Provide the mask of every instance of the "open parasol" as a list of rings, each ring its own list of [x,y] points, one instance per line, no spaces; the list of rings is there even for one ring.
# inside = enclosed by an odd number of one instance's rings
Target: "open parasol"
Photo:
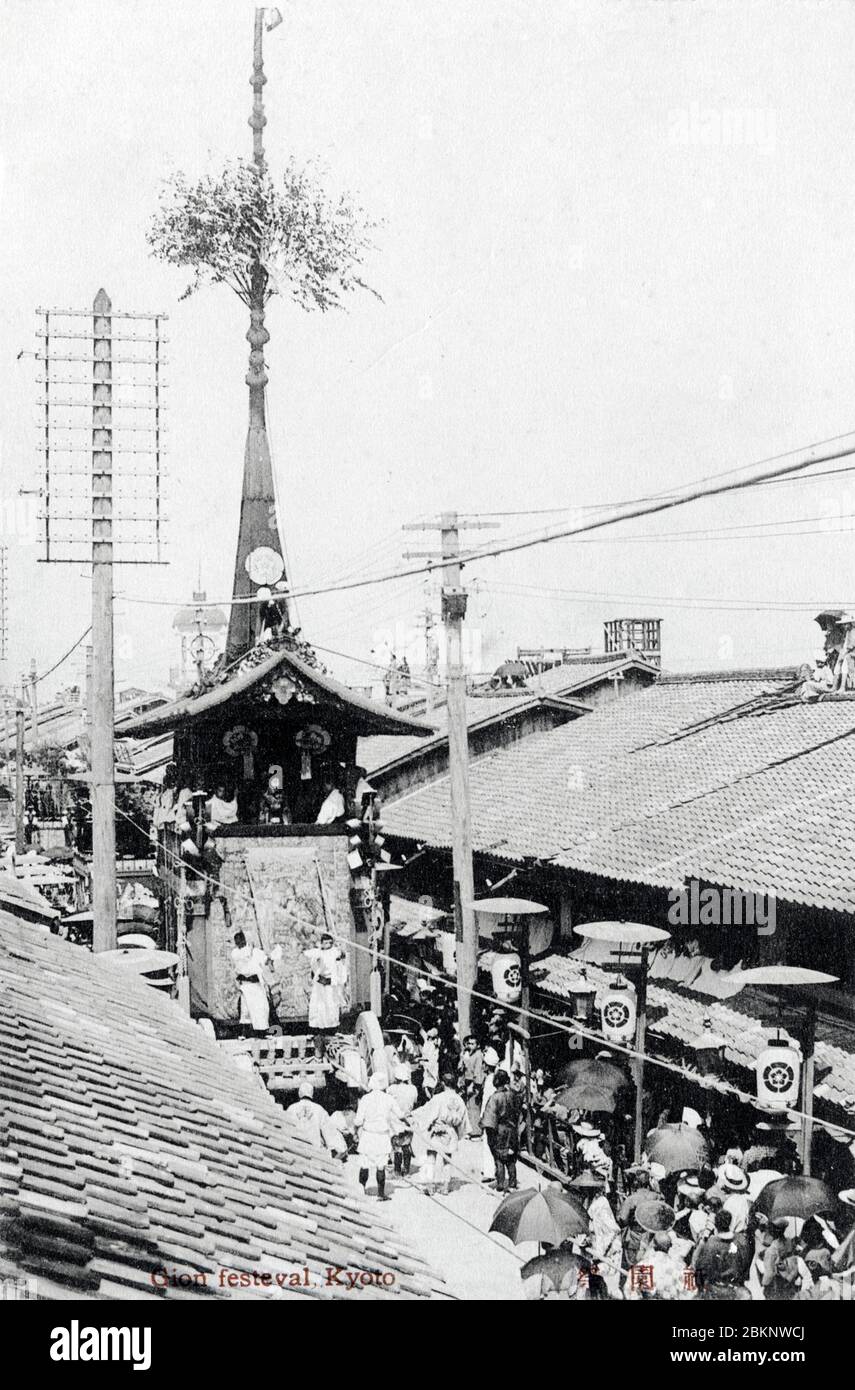
[[[645,1147],[650,1161],[660,1164],[666,1172],[685,1171],[696,1171],[707,1161],[708,1153],[706,1141],[696,1129],[684,1124],[667,1124],[651,1131],[646,1138]]]
[[[563,1241],[588,1232],[589,1223],[587,1215],[576,1196],[555,1187],[548,1187],[541,1191],[532,1188],[513,1193],[504,1199],[494,1215],[490,1229],[506,1236],[516,1245],[527,1241],[558,1245]]]
[[[673,1226],[675,1219],[675,1210],[668,1203],[652,1193],[649,1198],[637,1203],[634,1214],[634,1219],[637,1225],[649,1233],[656,1233],[670,1230]]]
[[[538,915],[548,913],[549,907],[530,900],[512,897],[497,897],[486,899],[476,899],[471,901],[470,905],[474,911],[482,914],[503,917],[517,917]]]
[[[728,977],[728,983],[741,986],[754,985],[781,986],[804,986],[837,982],[837,976],[799,966],[769,965],[733,972]]]
[[[669,939],[671,935],[663,929],[644,924],[619,921],[600,921],[577,925],[573,932],[583,937],[595,940],[610,942],[627,947],[639,947],[657,945]]]
[[[559,1073],[559,1081],[568,1086],[574,1086],[580,1083],[593,1084],[605,1090],[617,1091],[628,1084],[626,1075],[615,1065],[602,1059],[591,1058],[573,1060],[565,1065]]]
[[[754,1210],[772,1220],[792,1217],[805,1220],[822,1212],[833,1210],[837,1204],[836,1196],[823,1182],[816,1178],[803,1176],[792,1176],[769,1182],[759,1194],[754,1203]]]
[[[565,1109],[613,1114],[617,1103],[617,1092],[594,1082],[579,1081],[561,1091],[556,1098],[556,1103]]]

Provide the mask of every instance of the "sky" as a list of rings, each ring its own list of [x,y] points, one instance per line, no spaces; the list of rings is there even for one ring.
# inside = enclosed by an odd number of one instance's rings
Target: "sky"
[[[348,189],[380,224],[366,277],[383,299],[359,293],[343,312],[308,314],[281,297],[268,309],[271,438],[291,579],[299,589],[342,576],[394,571],[404,550],[431,548],[435,538],[400,529],[449,508],[497,527],[463,537],[495,542],[585,515],[584,509],[669,489],[855,430],[854,92],[850,75],[855,9],[833,0],[730,4],[693,0],[406,0],[293,0],[265,42],[268,164],[317,159],[331,190]],[[177,658],[170,602],[186,602],[200,575],[210,598],[228,598],[236,536],[246,418],[246,311],[225,286],[180,299],[187,277],[150,257],[144,236],[164,178],[177,168],[194,177],[241,153],[248,157],[253,6],[229,0],[3,0],[0,4],[0,505],[9,565],[7,684],[34,658],[43,672],[87,627],[90,589],[84,568],[41,564],[32,513],[41,464],[34,450],[36,306],[88,306],[102,284],[118,308],[169,314],[170,564],[117,571],[117,678],[157,685]],[[847,472],[738,494],[468,567],[471,661],[487,670],[521,646],[602,647],[602,621],[618,614],[663,617],[663,664],[675,670],[774,665],[806,660],[819,643],[811,605],[855,604],[852,562],[855,485]],[[419,655],[417,616],[431,597],[421,577],[301,601],[303,631],[321,647],[365,660],[390,645]],[[330,666],[363,681],[371,671],[329,655]],[[78,652],[45,687],[82,672]]]

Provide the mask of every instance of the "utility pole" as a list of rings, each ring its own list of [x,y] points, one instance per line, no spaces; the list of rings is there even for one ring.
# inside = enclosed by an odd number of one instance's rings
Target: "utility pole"
[[[468,731],[466,701],[466,673],[463,655],[463,623],[466,612],[467,595],[462,583],[460,557],[460,528],[493,529],[498,523],[460,521],[456,512],[443,512],[438,523],[416,523],[405,526],[405,530],[440,529],[442,572],[441,611],[446,633],[446,673],[453,858],[453,891],[457,968],[457,1009],[460,1039],[471,1033],[471,1001],[476,982],[478,938],[473,903],[475,897],[471,834]],[[405,558],[436,557],[435,552],[406,552]]]
[[[24,692],[22,686],[16,709],[16,751],[15,800],[16,852],[20,855],[25,852],[24,818],[24,709],[23,698]]]
[[[425,655],[424,659],[425,681],[425,712],[428,717],[434,711],[436,682],[438,673],[438,649],[433,634],[436,622],[433,610],[428,598],[425,603],[422,617],[424,629]]]
[[[92,874],[93,908],[93,952],[100,952],[117,948],[116,838],[115,821],[113,566],[112,303],[104,290],[100,289],[93,304],[94,375],[92,389],[92,645],[93,651],[91,733]]]
[[[38,693],[38,685],[37,664],[35,658],[31,658],[30,665],[30,677],[31,723],[34,746],[39,740]]]
[[[812,1155],[815,1071],[815,1054],[817,1011],[816,999],[811,998],[807,1002],[802,1041],[803,1061],[801,1084],[801,1106],[803,1117],[802,1144],[802,1174],[807,1177],[811,1176]]]
[[[10,705],[8,694],[4,691],[2,696],[3,704],[3,724],[4,746],[4,763],[7,785],[11,788],[12,782],[10,736],[10,725],[9,721]]]
[[[117,939],[114,723],[113,563],[134,564],[161,563],[160,505],[163,449],[163,315],[116,311],[103,287],[88,309],[38,309],[43,326],[39,329],[42,399],[41,449],[44,455],[44,489],[45,561],[49,563],[91,563],[92,644],[87,653],[87,729],[90,745],[90,785],[92,816],[92,880],[93,948],[96,953],[115,948]],[[122,484],[132,470],[135,480],[148,479],[132,495],[152,507],[154,515],[123,512],[114,516],[114,494],[122,497]],[[88,455],[87,506],[64,511],[85,474],[71,455]],[[118,539],[123,553],[114,554],[114,521],[130,527],[130,537]],[[34,717],[38,719],[35,685],[31,684]],[[150,527],[150,539],[138,529],[141,522]],[[116,458],[122,470],[113,476]]]

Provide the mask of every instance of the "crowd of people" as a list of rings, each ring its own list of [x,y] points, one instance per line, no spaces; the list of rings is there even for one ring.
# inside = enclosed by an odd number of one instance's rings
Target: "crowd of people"
[[[589,1230],[558,1247],[575,1258],[559,1287],[545,1290],[543,1277],[534,1273],[527,1296],[675,1301],[692,1299],[726,1301],[852,1300],[855,1277],[855,1189],[842,1190],[829,1204],[829,1212],[802,1217],[769,1214],[761,1198],[764,1188],[781,1177],[777,1172],[753,1168],[750,1151],[732,1150],[696,1172],[668,1173],[647,1158],[627,1169],[624,1195],[619,1197],[611,1181],[588,1167],[567,1188],[587,1208]]]
[[[560,1172],[543,1159],[538,1180],[552,1184],[584,1211],[586,1229],[550,1252],[566,1258],[566,1273],[557,1286],[535,1273],[524,1279],[526,1296],[642,1300],[851,1300],[855,1274],[855,1187],[828,1192],[829,1201],[799,1215],[780,1213],[762,1197],[769,1184],[800,1175],[792,1120],[759,1119],[753,1143],[725,1143],[696,1111],[682,1107],[678,1130],[697,1133],[699,1159],[693,1167],[665,1165],[654,1159],[659,1131],[676,1128],[664,1111],[648,1134],[639,1163],[628,1159],[607,1116],[562,1109],[548,1073],[535,1068],[526,1079],[520,1054],[509,1038],[468,1036],[458,1047],[451,1022],[440,1007],[418,1030],[384,1033],[386,1071],[371,1076],[368,1091],[357,1100],[342,1086],[328,1113],[306,1083],[287,1117],[313,1144],[344,1160],[354,1153],[361,1185],[385,1202],[397,1180],[445,1194],[452,1183],[478,1182],[501,1198],[519,1187],[518,1159],[522,1150],[545,1152],[544,1127],[557,1124],[567,1166]],[[477,1154],[461,1159],[459,1146],[469,1139],[478,1145]]]

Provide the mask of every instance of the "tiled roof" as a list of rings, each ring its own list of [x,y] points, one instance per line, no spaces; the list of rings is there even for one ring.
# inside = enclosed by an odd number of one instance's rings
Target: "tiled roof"
[[[282,647],[198,694],[187,695],[138,715],[123,716],[117,711],[116,734],[118,738],[147,738],[174,731],[242,698],[278,673],[294,674],[321,702],[346,711],[354,729],[366,732],[384,732],[428,736],[430,727],[397,710],[375,703],[336,680],[319,667],[311,666],[289,648]]]
[[[11,873],[0,871],[0,908],[12,916],[25,920],[47,922],[59,916],[59,912],[50,903],[37,889],[20,880]]]
[[[855,913],[855,737],[855,700],[845,697],[807,705],[789,697],[779,671],[771,681],[760,674],[673,678],[595,710],[592,714],[478,759],[470,769],[473,847],[516,862],[528,856],[550,859],[558,865],[616,879],[670,887],[690,877],[743,888],[818,907]],[[383,820],[389,832],[443,847],[450,845],[449,783],[445,776],[386,805]]]
[[[435,729],[434,737],[429,739],[386,736],[361,738],[358,745],[358,761],[368,772],[377,771],[414,753],[422,754],[448,739],[448,711],[444,703],[423,719]],[[470,733],[482,725],[505,718],[515,717],[545,702],[540,694],[524,691],[514,692],[509,691],[503,695],[476,695],[467,697],[467,722]],[[567,701],[566,706],[586,713],[589,708],[580,701]],[[551,698],[547,701],[554,707],[560,707],[557,700]]]
[[[692,990],[650,981],[647,992],[648,1005],[652,1011],[666,1010],[648,1030],[652,1033],[665,1033],[684,1044],[693,1044],[701,1036],[705,1018],[711,1020],[714,1033],[724,1039],[726,1059],[747,1069],[752,1069],[768,1038],[775,1035],[775,1028],[765,1019],[752,990],[747,989],[725,1002],[698,997]],[[820,1019],[817,1025],[816,1063],[832,1068],[825,1082],[832,1102],[848,1110],[855,1109],[855,1054],[852,1049],[851,1030],[836,1029],[833,1023]],[[539,962],[532,968],[536,989],[558,998],[570,999],[570,983],[579,978],[583,965],[589,982],[599,987],[609,983],[610,976],[599,967],[568,956],[554,955]],[[790,1037],[785,1028],[781,1036]]]
[[[529,678],[526,683],[532,692],[559,694],[580,690],[593,683],[607,681],[617,672],[622,672],[629,667],[635,667],[650,674],[653,679],[658,672],[656,667],[639,655],[623,653],[572,659]]]
[[[312,1287],[252,1289],[252,1296],[418,1298],[442,1290],[427,1267],[345,1178],[340,1165],[325,1160],[290,1131],[281,1109],[170,1001],[77,948],[27,925],[0,925],[0,1262],[87,1296],[144,1298],[235,1294],[219,1285],[219,1269],[273,1274],[309,1267]],[[354,1294],[323,1283],[327,1267],[394,1273],[394,1287],[368,1287]],[[153,1294],[151,1272],[160,1268],[206,1274],[208,1285]]]

